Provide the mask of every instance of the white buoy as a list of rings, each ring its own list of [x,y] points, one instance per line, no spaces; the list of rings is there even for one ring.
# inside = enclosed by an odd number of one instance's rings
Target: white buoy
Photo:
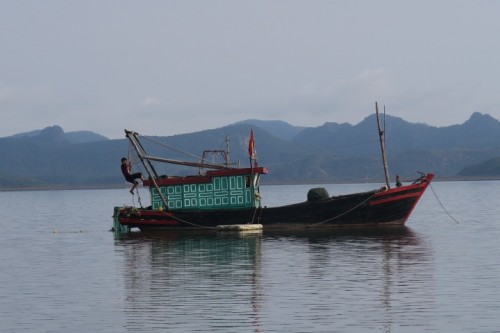
[[[219,231],[249,231],[262,230],[263,228],[262,224],[239,224],[235,225],[219,225],[215,228]]]

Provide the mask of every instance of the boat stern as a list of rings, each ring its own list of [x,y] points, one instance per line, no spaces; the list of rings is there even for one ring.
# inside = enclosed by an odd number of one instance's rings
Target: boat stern
[[[114,207],[113,222],[113,226],[112,231],[116,234],[114,235],[119,235],[123,233],[127,233],[130,232],[130,227],[126,225],[122,225],[120,222],[120,212],[125,208],[123,207]]]

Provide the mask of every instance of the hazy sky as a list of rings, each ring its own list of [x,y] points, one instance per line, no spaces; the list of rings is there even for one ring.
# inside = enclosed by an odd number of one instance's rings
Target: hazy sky
[[[500,1],[421,0],[417,1],[255,0],[250,1],[188,0],[84,0],[78,1],[0,0],[0,137],[58,124],[66,131],[90,130],[112,138],[122,138],[124,127],[149,135],[170,135],[220,127],[243,119],[284,120],[294,125],[319,126],[326,122],[348,122],[354,125],[373,112],[375,100],[386,105],[387,113],[409,121],[441,126],[464,123],[474,111],[488,113],[500,120]]]

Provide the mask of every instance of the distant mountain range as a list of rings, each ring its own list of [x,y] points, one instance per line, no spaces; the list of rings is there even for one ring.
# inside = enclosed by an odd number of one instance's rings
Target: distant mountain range
[[[204,149],[225,149],[225,137],[230,137],[230,160],[248,166],[247,146],[250,129],[254,129],[256,146],[260,164],[269,167],[270,173],[263,177],[263,182],[329,182],[352,181],[382,181],[383,174],[375,115],[370,115],[358,124],[328,123],[318,127],[297,127],[282,121],[247,120],[219,128],[186,134],[162,137],[146,137],[145,148],[148,154],[176,159],[193,158],[180,152],[184,151],[201,156]],[[0,189],[13,188],[70,187],[103,187],[116,186],[124,183],[119,167],[120,157],[128,155],[129,144],[125,139],[111,140],[101,135],[88,131],[65,133],[61,127],[57,125],[0,139]],[[417,171],[437,173],[437,179],[454,178],[500,178],[500,122],[488,114],[474,113],[467,121],[460,125],[441,127],[410,123],[400,118],[391,116],[386,117],[386,141],[389,160],[389,171],[393,178],[398,173],[404,180],[417,177]],[[185,171],[176,165],[157,166],[158,171],[165,174],[196,173],[198,169]],[[174,146],[175,150],[165,150]]]
[[[40,130],[36,130],[28,132],[16,134],[9,137],[12,138],[34,138],[46,135],[49,133],[63,139],[69,143],[75,143],[73,144],[94,142],[107,140],[107,138],[103,136],[93,132],[89,131],[81,131],[69,132],[65,133],[60,126],[56,125]]]

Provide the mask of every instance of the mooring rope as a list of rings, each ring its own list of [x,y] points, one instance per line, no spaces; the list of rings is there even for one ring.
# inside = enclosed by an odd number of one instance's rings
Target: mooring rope
[[[172,218],[180,222],[188,224],[195,227],[206,229],[217,229],[214,227],[209,227],[190,222],[177,217],[173,215],[170,215],[165,212],[163,212],[163,213],[171,218]]]
[[[457,224],[459,224],[459,221],[451,215],[448,211],[444,206],[437,195],[433,188],[431,184],[429,184],[429,186],[431,189],[437,201],[442,208],[449,217]]]
[[[169,216],[169,217],[178,221],[184,223],[188,224],[192,226],[201,228],[206,229],[216,229],[216,227],[209,227],[201,225],[191,222],[185,220],[175,216],[167,214],[167,212],[163,212],[164,214]],[[256,214],[259,209],[259,207],[255,207],[251,221],[246,224],[254,224]]]

